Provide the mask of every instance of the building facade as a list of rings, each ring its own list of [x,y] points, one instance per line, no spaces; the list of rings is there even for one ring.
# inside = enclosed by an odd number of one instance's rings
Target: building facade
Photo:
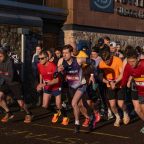
[[[95,44],[99,37],[106,35],[110,37],[112,41],[113,40],[121,43],[122,47],[125,47],[127,44],[144,46],[144,0],[91,0],[72,0],[68,2],[68,4],[69,14],[66,22],[63,28],[64,32],[64,35],[65,43],[70,43],[68,42],[72,39],[76,39],[77,43],[81,40],[91,42],[93,47],[94,43]]]
[[[25,84],[26,99],[28,99],[32,96],[31,92],[33,84],[31,73],[31,60],[34,49],[37,44],[42,44],[43,48],[47,49],[52,47],[55,48],[69,43],[74,40],[78,43],[83,42],[89,44],[90,47],[94,46],[99,38],[106,35],[110,37],[112,41],[113,40],[120,43],[122,47],[125,47],[127,44],[144,46],[144,0],[0,0],[0,45],[8,44],[21,58],[23,71],[26,74],[24,82]],[[22,39],[24,35],[25,39]]]
[[[21,33],[18,32],[18,28],[22,28],[28,30],[27,39],[27,53],[30,54],[34,49],[35,45],[39,42],[43,44],[43,47],[47,49],[53,47],[62,46],[65,42],[65,44],[69,43],[72,39],[76,39],[77,43],[80,41],[86,41],[92,44],[92,47],[96,43],[97,39],[105,35],[109,36],[112,40],[116,41],[121,42],[121,45],[125,47],[128,44],[144,46],[144,42],[143,38],[144,36],[144,0],[84,0],[39,0],[0,0],[0,40],[1,44],[8,43],[12,48],[21,53]]]
[[[24,92],[24,96],[25,98],[28,102],[33,101],[32,96],[33,94],[31,93],[34,88],[34,82],[32,78],[32,74],[31,63],[32,56],[35,49],[36,45],[41,44],[44,49],[47,49],[51,47],[56,47],[58,44],[59,37],[59,33],[61,33],[61,29],[63,25],[66,20],[68,12],[66,8],[64,7],[67,5],[66,0],[62,0],[61,3],[57,0],[0,0],[0,43],[3,47],[5,44],[10,46],[11,50],[21,59],[21,76],[24,86],[23,84]]]
[[[67,11],[64,7],[63,3],[66,4],[64,0],[61,5],[59,5],[58,0],[52,0],[54,1],[48,0],[37,0],[39,1],[31,0],[1,0],[0,3],[0,41],[2,46],[4,43],[8,43],[8,45],[10,45],[13,50],[20,51],[21,47],[21,42],[20,38],[21,34],[18,29],[21,28],[25,31],[25,29],[28,33],[26,35],[26,47],[28,51],[30,51],[34,50],[35,45],[40,42],[43,43],[43,47],[47,48],[50,47],[54,47],[57,45],[58,41],[58,36],[60,32],[64,22],[66,19],[67,15]]]

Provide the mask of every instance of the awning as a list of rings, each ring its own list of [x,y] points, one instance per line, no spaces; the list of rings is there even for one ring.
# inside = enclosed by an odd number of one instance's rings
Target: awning
[[[39,17],[28,16],[22,15],[18,15],[8,14],[0,13],[0,24],[11,24],[16,25],[29,26],[38,27],[42,27],[43,25],[43,20]]]
[[[67,17],[68,13],[68,10],[67,9],[59,8],[54,8],[42,5],[29,4],[25,3],[24,3],[13,1],[0,0],[0,12],[4,13],[17,14],[22,14],[23,16],[23,13],[29,16],[35,16],[46,19],[49,19],[61,21],[65,21]]]

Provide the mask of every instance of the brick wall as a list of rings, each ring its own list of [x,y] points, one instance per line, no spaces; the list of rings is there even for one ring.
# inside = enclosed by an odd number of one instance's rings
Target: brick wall
[[[144,20],[136,18],[128,17],[121,16],[116,13],[109,13],[97,12],[90,9],[90,0],[69,0],[68,2],[68,6],[69,14],[65,23],[65,25],[77,25],[80,27],[84,27],[83,30],[79,28],[72,28],[74,27],[64,29],[64,43],[67,44],[72,42],[70,41],[76,40],[78,44],[79,40],[86,40],[88,41],[91,40],[92,42],[92,46],[95,44],[99,37],[103,37],[105,35],[109,36],[113,41],[120,41],[122,46],[124,47],[129,44],[136,46],[138,45],[143,46],[144,46],[144,38],[139,35],[140,33],[144,32]],[[143,12],[143,8],[138,7],[127,4],[128,5],[123,5],[119,3],[115,2],[115,8],[121,6],[130,9],[138,10],[142,10]],[[96,32],[89,32],[89,30],[85,30],[85,26],[91,29],[98,29],[98,31]],[[108,34],[105,32],[103,32],[104,29],[108,30]],[[126,33],[124,34],[120,33],[122,32]],[[136,36],[130,36],[132,35],[138,35]],[[116,31],[118,30],[119,32]],[[114,31],[116,32],[111,32]],[[112,33],[114,34],[109,34]]]
[[[144,32],[144,21],[143,19],[128,17],[118,15],[115,11],[115,13],[111,13],[97,12],[90,9],[90,0],[69,0],[68,3],[69,14],[65,23],[66,24],[76,24],[85,26],[89,26],[96,27],[113,29],[124,30],[142,32]],[[124,5],[117,3],[115,3],[115,8],[118,6],[122,6],[126,8],[130,8],[136,10],[142,10],[143,12],[143,8],[133,6],[126,4],[128,5]]]
[[[97,41],[100,37],[106,36],[106,35],[110,37],[112,41],[120,41],[121,44],[124,49],[128,44],[134,46],[144,46],[144,39],[143,37],[129,36],[119,35],[111,34],[107,34],[92,32],[79,31],[69,30],[65,30],[64,33],[64,40],[65,44],[68,44],[72,42],[70,41],[76,40],[77,44],[80,40],[84,40],[88,41],[91,40],[92,44],[93,47]]]

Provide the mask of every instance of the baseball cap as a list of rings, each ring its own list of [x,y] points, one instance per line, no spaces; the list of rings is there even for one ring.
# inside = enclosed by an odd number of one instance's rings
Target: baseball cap
[[[103,38],[99,38],[98,41],[98,45],[101,46],[104,44],[104,39]]]
[[[110,46],[115,47],[116,47],[117,43],[116,45],[116,42],[110,42]]]
[[[99,50],[100,48],[98,44],[97,44],[93,47],[92,47],[91,51],[94,52],[99,53]]]

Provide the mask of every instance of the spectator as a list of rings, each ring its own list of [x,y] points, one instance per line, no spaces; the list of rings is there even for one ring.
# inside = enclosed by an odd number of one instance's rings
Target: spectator
[[[123,61],[124,56],[123,55],[117,47],[117,46],[116,42],[110,42],[110,49],[111,55],[116,56],[122,59]]]
[[[110,49],[108,45],[104,43],[104,39],[103,38],[99,38],[98,40],[98,44],[97,45],[99,48],[99,55],[100,57],[103,50],[109,50]]]
[[[55,61],[56,66],[58,62],[58,60],[62,57],[62,53],[60,49],[55,49],[54,54],[55,52],[55,57],[54,55]]]
[[[38,80],[38,74],[37,65],[39,62],[38,57],[39,53],[43,50],[42,49],[40,46],[36,46],[35,54],[33,55],[32,60],[32,68],[35,80]]]
[[[109,46],[110,42],[110,38],[108,36],[104,36],[103,39],[104,39],[104,43]]]

